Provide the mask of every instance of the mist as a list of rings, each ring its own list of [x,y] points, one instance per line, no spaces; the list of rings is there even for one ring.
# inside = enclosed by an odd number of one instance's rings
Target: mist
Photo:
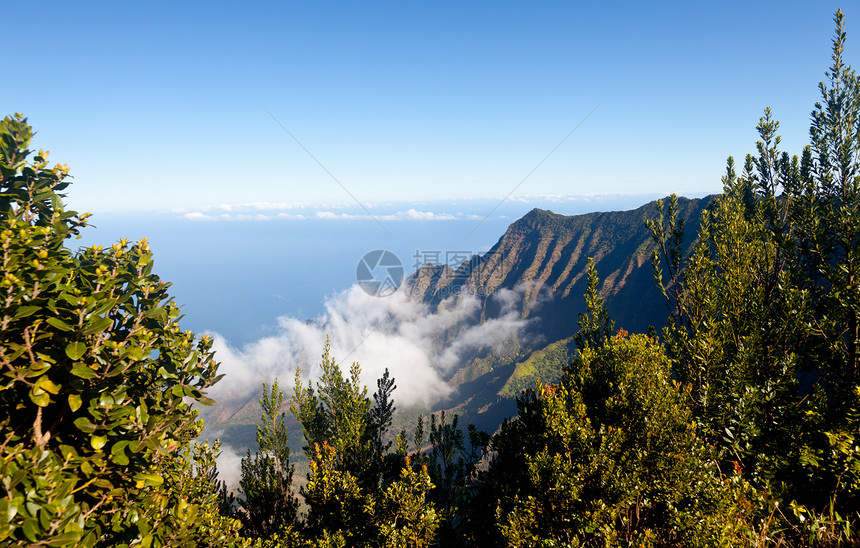
[[[270,382],[277,377],[284,392],[290,394],[296,369],[300,369],[302,378],[316,379],[320,373],[319,364],[326,336],[330,337],[332,357],[346,373],[353,362],[360,363],[362,381],[372,391],[386,368],[396,380],[397,388],[394,396],[399,406],[428,408],[450,394],[453,389],[443,380],[478,351],[493,347],[521,333],[527,321],[520,317],[520,291],[501,290],[489,298],[498,300],[502,312],[496,317],[479,323],[482,302],[478,297],[466,294],[446,300],[435,309],[409,296],[407,291],[400,290],[386,297],[371,296],[356,285],[326,299],[324,314],[310,321],[287,316],[278,318],[277,333],[239,347],[232,346],[224,336],[213,332],[216,359],[221,363],[219,371],[226,376],[208,392],[219,403],[241,404],[257,396],[263,382]]]

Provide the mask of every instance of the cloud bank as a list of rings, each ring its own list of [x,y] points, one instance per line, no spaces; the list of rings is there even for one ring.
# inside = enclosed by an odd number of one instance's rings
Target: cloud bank
[[[363,382],[371,394],[375,389],[377,380],[387,367],[396,382],[395,401],[398,408],[417,406],[428,408],[452,393],[452,389],[444,380],[445,375],[453,372],[478,351],[496,346],[521,333],[528,322],[520,317],[522,292],[503,289],[489,297],[498,301],[501,314],[480,324],[481,300],[472,295],[461,294],[459,298],[446,300],[434,310],[411,297],[402,289],[387,297],[375,297],[354,286],[326,300],[324,315],[311,322],[289,317],[280,317],[277,334],[237,348],[219,334],[213,334],[217,360],[222,363],[218,371],[226,376],[207,393],[222,405],[237,408],[258,395],[263,382],[271,383],[276,376],[285,394],[290,395],[296,368],[300,368],[302,377],[316,379],[320,373],[319,363],[326,335],[331,338],[331,354],[346,375],[353,361],[361,365]],[[236,485],[240,476],[239,465],[245,448],[234,448],[225,443],[218,461],[220,476],[231,486]],[[218,430],[207,432],[206,438],[217,438]]]
[[[253,398],[263,383],[278,377],[283,388],[291,388],[296,368],[300,368],[304,378],[316,378],[320,372],[319,363],[326,335],[331,338],[331,355],[346,373],[353,361],[361,364],[363,382],[372,390],[387,367],[396,381],[397,389],[394,395],[399,406],[430,406],[451,393],[451,389],[443,378],[460,366],[477,351],[495,346],[520,333],[527,322],[519,317],[521,296],[518,291],[501,290],[490,298],[500,302],[502,313],[497,317],[478,324],[482,302],[475,296],[465,295],[444,302],[434,311],[427,305],[412,298],[402,289],[386,297],[376,297],[366,294],[358,285],[327,299],[324,314],[312,322],[290,317],[279,317],[277,334],[237,348],[219,334],[214,334],[214,348],[225,378],[210,390],[210,396],[221,402],[242,402]]]

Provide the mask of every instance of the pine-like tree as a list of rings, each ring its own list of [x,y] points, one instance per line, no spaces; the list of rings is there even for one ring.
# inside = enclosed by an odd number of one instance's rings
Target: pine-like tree
[[[243,524],[242,535],[251,538],[268,538],[277,532],[296,523],[298,502],[291,489],[294,466],[290,462],[290,452],[285,421],[285,413],[281,411],[285,394],[279,389],[277,377],[269,388],[264,382],[262,397],[260,403],[262,411],[257,431],[258,451],[252,456],[250,452],[241,461],[242,474],[239,485],[241,494],[239,515]]]
[[[575,344],[580,351],[587,347],[599,348],[610,338],[615,328],[615,323],[610,317],[603,298],[599,296],[599,278],[597,274],[594,259],[589,257],[587,271],[587,286],[585,297],[587,312],[579,314],[578,326],[579,330],[574,336]]]

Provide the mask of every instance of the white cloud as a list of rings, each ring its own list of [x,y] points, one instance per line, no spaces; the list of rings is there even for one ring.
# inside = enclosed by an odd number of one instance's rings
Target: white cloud
[[[181,216],[184,218],[190,220],[214,220],[213,216],[206,215],[200,212],[189,212],[191,213],[186,213]]]
[[[186,220],[197,221],[268,221],[276,219],[299,220],[312,219],[325,220],[345,220],[349,221],[358,220],[401,221],[446,221],[466,218],[481,217],[475,216],[465,217],[461,214],[440,213],[410,209],[389,214],[371,215],[365,214],[337,213],[327,210],[317,211],[310,215],[289,213],[282,211],[272,214],[247,212],[243,213],[235,210],[226,209],[227,213],[212,214],[201,211],[185,212],[180,216]]]
[[[264,381],[269,383],[278,376],[282,387],[292,387],[296,367],[302,368],[303,376],[316,377],[325,336],[331,336],[332,356],[346,372],[353,361],[361,363],[363,383],[372,388],[387,367],[397,382],[396,400],[400,406],[430,406],[452,391],[442,376],[458,367],[477,350],[501,343],[520,332],[527,321],[520,318],[517,302],[521,297],[518,292],[502,291],[491,298],[502,299],[502,315],[479,324],[481,301],[476,297],[462,294],[458,300],[448,299],[433,312],[429,306],[410,297],[402,289],[386,297],[375,297],[367,294],[357,285],[326,300],[324,315],[313,322],[290,317],[279,317],[278,333],[238,348],[234,347],[222,336],[214,334],[214,347],[225,378],[211,389],[210,396],[221,402],[243,402],[254,397]]]
[[[271,383],[277,376],[281,389],[290,397],[297,367],[301,369],[302,377],[317,379],[320,373],[319,364],[326,335],[331,337],[331,354],[346,376],[353,361],[361,364],[362,380],[372,394],[386,367],[396,382],[394,400],[399,409],[416,406],[427,409],[454,391],[444,378],[461,367],[478,351],[490,349],[522,333],[528,322],[520,317],[523,290],[500,290],[492,296],[500,305],[500,315],[480,323],[482,300],[466,292],[444,301],[435,309],[409,296],[404,288],[386,297],[374,297],[355,286],[327,299],[324,313],[313,322],[285,316],[278,319],[277,333],[238,348],[218,334],[213,334],[216,358],[221,364],[219,372],[226,376],[207,392],[218,404],[206,412],[217,415],[220,407],[229,414],[258,396],[263,382]],[[221,477],[232,487],[239,481],[241,454],[225,444],[217,461]],[[205,436],[211,438],[217,437],[217,431],[208,431]]]
[[[219,480],[225,481],[228,491],[234,491],[238,488],[241,477],[241,460],[247,456],[247,452],[243,454],[238,452],[231,446],[227,444],[221,444],[220,453],[216,459]],[[207,433],[211,439],[218,438],[223,433],[219,431],[214,431],[210,433]]]
[[[302,214],[293,214],[281,212],[274,215],[268,215],[260,213],[252,214],[238,214],[224,213],[216,215],[203,213],[199,211],[183,213],[182,218],[193,221],[269,221],[275,219],[301,220],[307,218]]]
[[[436,213],[428,211],[419,211],[412,208],[406,211],[401,211],[394,214],[381,216],[380,219],[385,221],[406,220],[419,220],[423,221],[434,220],[456,220],[460,217],[447,213]]]
[[[356,215],[344,213],[337,214],[333,212],[329,211],[317,211],[314,216],[314,217],[318,219],[331,220],[349,220],[368,219],[368,216]]]

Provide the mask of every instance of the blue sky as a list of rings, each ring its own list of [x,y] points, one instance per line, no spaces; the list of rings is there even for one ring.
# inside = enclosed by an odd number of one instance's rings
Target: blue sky
[[[99,212],[200,207],[249,202],[351,202],[350,196],[272,119],[273,114],[357,199],[368,202],[505,197],[579,122],[583,123],[518,189],[515,195],[669,193],[697,196],[718,191],[726,155],[742,156],[753,149],[756,122],[767,105],[781,122],[785,148],[795,153],[806,142],[809,114],[829,60],[835,3],[748,3],[422,2],[384,2],[171,3],[5,2],[4,72],[10,76],[0,93],[6,113],[23,112],[39,133],[34,146],[50,149],[52,160],[69,164],[75,177],[69,200],[75,209]],[[848,30],[847,61],[854,61],[860,39],[860,9],[845,5]]]

